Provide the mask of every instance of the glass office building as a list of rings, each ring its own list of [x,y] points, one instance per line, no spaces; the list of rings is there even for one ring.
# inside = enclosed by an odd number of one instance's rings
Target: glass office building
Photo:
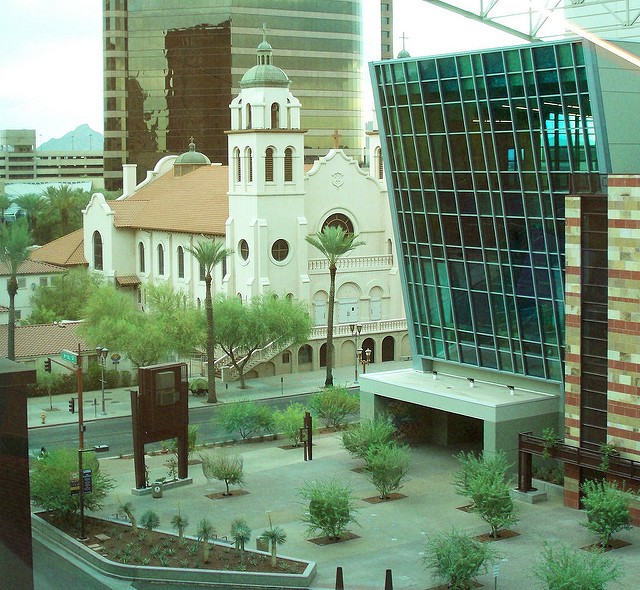
[[[415,366],[428,371],[434,362],[452,363],[562,383],[565,336],[564,277],[565,198],[569,194],[602,194],[608,173],[639,170],[638,127],[634,117],[640,103],[640,79],[636,65],[586,41],[573,40],[453,55],[376,62],[370,65],[397,241]],[[637,45],[627,44],[626,49],[637,55]]]
[[[292,90],[304,106],[301,126],[308,129],[305,149],[308,156],[322,155],[333,146],[334,129],[339,129],[341,145],[355,158],[361,159],[364,140],[361,106],[362,0],[328,0],[320,5],[314,0],[178,0],[104,0],[104,107],[105,129],[105,181],[108,189],[115,190],[122,184],[122,163],[137,163],[140,180],[164,155],[183,153],[192,135],[200,150],[214,162],[226,162],[227,142],[224,132],[230,128],[229,103],[239,91],[238,83],[244,73],[255,64],[255,51],[262,38],[262,25],[266,23],[268,40],[274,48],[274,63],[286,71],[292,82]]]

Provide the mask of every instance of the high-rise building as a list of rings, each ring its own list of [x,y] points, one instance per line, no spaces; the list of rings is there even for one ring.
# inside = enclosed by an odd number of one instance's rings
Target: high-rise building
[[[226,162],[227,155],[225,131],[230,128],[229,104],[238,91],[240,78],[255,62],[255,48],[261,41],[263,23],[267,27],[270,40],[277,49],[274,62],[288,72],[293,90],[304,106],[303,128],[307,128],[305,156],[323,155],[333,145],[335,130],[339,130],[341,146],[353,157],[362,159],[363,127],[361,110],[362,0],[332,0],[319,4],[313,0],[158,0],[152,3],[129,0],[104,0],[104,65],[105,183],[109,190],[121,187],[123,163],[136,163],[139,171],[152,169],[161,156],[182,152],[190,137],[194,136],[200,150],[214,162]]]
[[[640,70],[623,57],[582,39],[501,49],[373,63],[371,70],[399,257],[415,370],[366,378],[362,384],[362,398],[372,411],[375,403],[399,400],[421,407],[430,438],[440,442],[456,442],[475,437],[488,453],[503,449],[515,460],[518,433],[552,427],[566,435],[566,443],[597,450],[616,430],[607,421],[607,317],[606,268],[598,274],[606,244],[601,208],[609,174],[640,173],[640,124],[632,114],[640,107]],[[593,245],[573,260],[581,260],[585,286],[582,299],[582,341],[573,334],[572,364],[565,370],[565,331],[570,327],[565,310],[566,274],[570,271],[565,261],[565,202],[569,195],[585,203],[584,211],[594,213],[582,222],[585,236]],[[574,388],[571,419],[563,425],[565,382]],[[580,354],[581,389],[575,390],[576,354]],[[640,54],[640,45],[627,43],[622,48],[634,55]]]

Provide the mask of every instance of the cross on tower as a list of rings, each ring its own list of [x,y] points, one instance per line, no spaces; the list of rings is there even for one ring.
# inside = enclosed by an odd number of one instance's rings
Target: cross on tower
[[[266,42],[266,38],[267,30],[268,30],[266,24],[267,23],[263,23],[262,28],[263,38],[263,42]]]
[[[405,35],[404,31],[400,38],[401,40],[402,38],[402,48],[404,52],[406,50],[405,45],[405,41],[409,38]]]
[[[332,137],[334,141],[334,149],[338,149],[339,147],[339,143],[341,136],[338,130],[339,129],[335,129],[333,134]]]

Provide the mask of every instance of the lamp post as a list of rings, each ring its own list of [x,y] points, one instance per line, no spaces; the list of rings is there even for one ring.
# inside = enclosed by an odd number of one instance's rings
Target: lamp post
[[[354,383],[358,385],[358,350],[359,352],[358,345],[358,336],[360,335],[362,328],[362,324],[353,324],[353,323],[349,325],[352,337],[354,337],[355,341],[355,364],[354,362],[355,370],[355,378]]]
[[[104,375],[106,360],[109,350],[105,348],[98,346],[96,350],[97,359],[101,367],[101,389],[102,411],[102,415],[106,415],[105,396],[105,384]]]
[[[78,469],[79,489],[80,525],[80,534],[78,539],[81,541],[86,541],[87,539],[85,532],[84,507],[85,483],[85,479],[83,471],[83,453],[88,452],[94,452],[99,453],[109,451],[109,445],[98,445],[88,449],[78,448]],[[91,492],[92,486],[92,475],[91,470],[87,470],[88,491]]]
[[[368,348],[363,351],[360,347],[358,350],[358,355],[360,362],[362,366],[362,373],[365,374],[366,372],[366,367],[371,361],[371,355],[372,351]]]

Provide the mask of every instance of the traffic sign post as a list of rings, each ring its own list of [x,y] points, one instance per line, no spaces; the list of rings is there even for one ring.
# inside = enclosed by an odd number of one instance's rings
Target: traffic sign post
[[[493,566],[494,586],[494,590],[498,589],[497,588],[497,581],[500,571],[500,564],[496,562]]]
[[[66,361],[70,362],[74,364],[78,364],[78,355],[75,353],[71,351],[67,350],[62,350],[61,353],[61,358]]]

